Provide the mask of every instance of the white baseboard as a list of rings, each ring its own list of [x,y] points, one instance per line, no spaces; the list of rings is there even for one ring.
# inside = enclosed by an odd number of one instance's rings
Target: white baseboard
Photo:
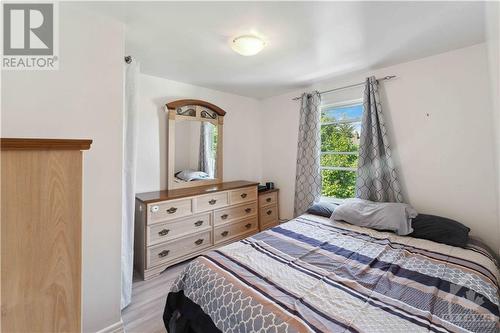
[[[122,320],[120,318],[120,321],[109,326],[95,333],[122,333],[124,332],[124,328]]]

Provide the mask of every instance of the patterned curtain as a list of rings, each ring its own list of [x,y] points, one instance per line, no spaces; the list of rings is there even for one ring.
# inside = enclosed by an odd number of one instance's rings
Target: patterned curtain
[[[212,132],[213,126],[208,122],[202,121],[200,129],[200,140],[198,166],[199,171],[207,173],[210,178],[214,178],[214,158],[212,155]]]
[[[379,202],[403,202],[403,198],[400,185],[392,159],[389,142],[378,91],[378,82],[373,76],[366,79],[363,101],[364,112],[363,112],[361,132],[356,187],[356,197],[367,200]]]
[[[311,94],[303,94],[301,100],[298,144],[297,155],[296,175],[294,209],[294,215],[297,216],[304,213],[314,202],[319,201],[321,193],[320,154],[320,148],[321,144],[320,135],[320,108],[321,98],[319,92],[316,91]]]

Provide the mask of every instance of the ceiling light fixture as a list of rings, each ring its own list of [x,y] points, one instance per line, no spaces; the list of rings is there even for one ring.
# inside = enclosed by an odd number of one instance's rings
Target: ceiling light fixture
[[[265,47],[266,43],[260,38],[256,36],[250,35],[242,35],[244,36],[239,36],[233,39],[231,46],[233,50],[241,55],[246,56],[251,56],[256,54],[260,52]]]

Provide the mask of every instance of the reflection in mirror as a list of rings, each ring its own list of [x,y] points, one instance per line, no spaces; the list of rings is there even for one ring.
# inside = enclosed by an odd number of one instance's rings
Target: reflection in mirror
[[[216,172],[217,148],[217,139],[218,135],[217,126],[207,121],[183,120],[177,120],[175,134],[175,159],[174,164],[175,178],[175,182],[179,183],[200,180],[211,180],[217,178]]]

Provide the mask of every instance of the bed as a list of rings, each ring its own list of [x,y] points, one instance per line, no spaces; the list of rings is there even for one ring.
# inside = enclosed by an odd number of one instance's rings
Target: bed
[[[389,232],[381,232],[313,215],[306,214],[279,226],[210,252],[190,262],[174,284],[168,296],[163,317],[168,333],[256,332],[499,332],[499,272],[495,259],[480,247],[470,245],[464,249],[415,238],[398,236]]]

